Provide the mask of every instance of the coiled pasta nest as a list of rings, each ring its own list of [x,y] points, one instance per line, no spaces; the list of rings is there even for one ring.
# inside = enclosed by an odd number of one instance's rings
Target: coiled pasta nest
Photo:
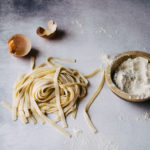
[[[53,57],[48,57],[47,61],[36,67],[35,68],[35,63],[32,57],[32,72],[28,74],[22,74],[16,82],[14,87],[13,98],[13,103],[11,108],[7,103],[3,102],[6,107],[12,111],[12,116],[13,120],[17,120],[18,116],[22,119],[25,124],[30,120],[35,124],[37,120],[43,124],[46,122],[48,123],[67,136],[72,136],[69,132],[65,130],[57,124],[58,120],[62,122],[63,127],[68,127],[66,120],[67,115],[71,113],[74,119],[76,117],[77,109],[80,100],[86,96],[86,92],[88,84],[87,78],[92,76],[96,73],[100,71],[99,69],[88,75],[84,76],[77,70],[65,67],[55,62]],[[98,88],[95,93],[85,106],[85,118],[93,132],[97,131],[90,119],[88,114],[88,110],[90,106],[102,88],[104,83],[104,72],[103,77],[101,82]],[[56,118],[53,120],[49,114],[55,114]],[[64,61],[72,61],[70,60],[55,58]]]

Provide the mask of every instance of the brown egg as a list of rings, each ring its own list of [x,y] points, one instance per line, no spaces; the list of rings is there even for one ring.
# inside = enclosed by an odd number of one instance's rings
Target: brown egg
[[[14,35],[9,39],[8,43],[8,47],[9,51],[11,54],[12,55],[18,57],[22,57],[26,55],[30,52],[31,48],[31,43],[29,39],[23,34],[16,34]]]

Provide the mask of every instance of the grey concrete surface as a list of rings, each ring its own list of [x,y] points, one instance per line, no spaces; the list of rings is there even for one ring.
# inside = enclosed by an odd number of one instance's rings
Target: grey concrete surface
[[[66,58],[77,59],[77,64],[62,63],[67,66],[75,68],[79,70],[84,74],[89,73],[100,66],[102,64],[101,55],[105,53],[115,56],[117,54],[129,50],[141,50],[146,52],[150,52],[150,0],[23,0],[0,0],[0,101],[5,101],[11,104],[12,100],[13,85],[19,74],[30,72],[30,56],[36,53],[37,59],[37,63],[41,63],[49,56],[54,56]],[[101,75],[97,75],[89,80],[90,84],[87,97],[80,104],[76,120],[74,120],[69,116],[67,119],[69,126],[69,130],[74,136],[70,139],[66,138],[49,125],[33,125],[32,123],[25,125],[19,120],[14,123],[11,119],[11,113],[0,105],[0,150],[48,150],[92,150],[149,150],[150,144],[150,120],[144,120],[145,111],[150,113],[150,102],[137,104],[124,101],[113,94],[106,85],[91,107],[89,112],[92,120],[97,128],[99,132],[96,134],[91,133],[84,119],[83,114],[84,107],[86,103],[96,89],[101,79]],[[28,36],[32,43],[32,53],[27,57],[19,59],[14,57],[9,54],[7,42],[10,36],[17,33],[22,33]],[[36,35],[36,28],[39,26],[47,27],[47,23],[51,18],[58,23],[58,31],[55,38],[51,40],[44,39]],[[81,129],[82,133],[78,135],[74,135],[73,129]],[[139,116],[140,120],[136,120]]]

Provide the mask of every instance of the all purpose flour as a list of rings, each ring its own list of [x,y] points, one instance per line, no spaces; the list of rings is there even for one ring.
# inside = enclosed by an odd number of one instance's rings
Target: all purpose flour
[[[127,93],[139,96],[141,98],[145,98],[150,97],[150,64],[147,59],[140,57],[139,57],[132,59],[130,58],[123,62],[117,69],[115,73],[113,78],[118,88]]]

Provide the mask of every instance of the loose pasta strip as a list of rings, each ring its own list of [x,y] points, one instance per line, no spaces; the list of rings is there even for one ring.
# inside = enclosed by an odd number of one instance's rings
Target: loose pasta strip
[[[97,130],[92,122],[88,113],[88,111],[91,105],[100,92],[104,84],[105,78],[105,73],[103,70],[102,81],[100,83],[98,88],[94,94],[88,102],[85,107],[84,114],[86,120],[89,126],[94,133],[98,132],[97,131]]]
[[[31,56],[31,69],[34,70],[35,68],[35,57]]]
[[[12,111],[12,107],[7,103],[4,101],[2,101],[1,104],[9,110]]]
[[[93,76],[99,72],[101,71],[101,69],[97,69],[95,70],[91,73],[87,75],[83,76],[86,78],[89,78]]]
[[[67,127],[67,124],[65,118],[64,113],[61,106],[60,101],[60,95],[58,81],[58,77],[61,70],[61,67],[59,67],[56,71],[54,79],[55,92],[56,98],[56,104],[59,111],[59,114],[60,116],[64,127]]]
[[[4,101],[2,101],[1,104],[9,110],[12,111],[12,107],[7,103]],[[31,120],[35,125],[36,123],[36,121],[32,115],[30,117],[29,115],[29,120]]]

